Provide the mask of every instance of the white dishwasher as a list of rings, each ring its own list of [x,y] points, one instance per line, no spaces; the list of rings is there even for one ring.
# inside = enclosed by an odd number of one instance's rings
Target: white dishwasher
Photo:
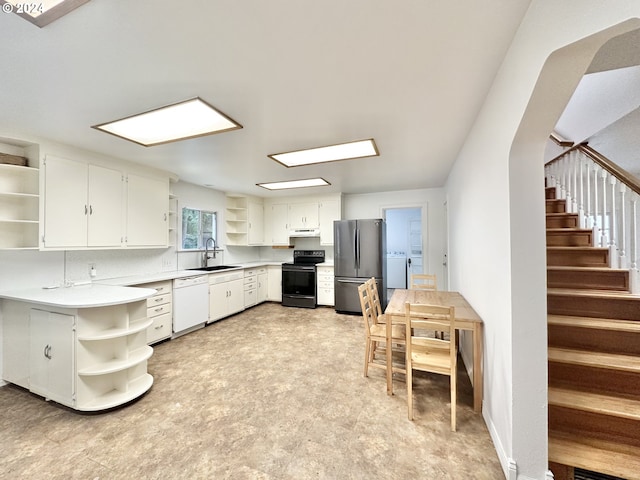
[[[189,277],[174,279],[173,288],[173,327],[174,337],[187,333],[198,328],[204,327],[208,319],[209,309],[209,292],[208,275],[198,275]]]

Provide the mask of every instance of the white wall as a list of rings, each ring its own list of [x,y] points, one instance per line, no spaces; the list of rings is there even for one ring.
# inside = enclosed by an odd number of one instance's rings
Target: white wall
[[[447,278],[442,262],[443,256],[446,251],[445,212],[444,206],[446,198],[444,189],[435,188],[430,189],[384,192],[371,194],[343,195],[343,219],[383,218],[383,209],[390,208],[422,207],[422,221],[423,229],[426,233],[423,237],[424,271],[435,273],[439,279]]]
[[[483,413],[508,479],[515,478],[515,469],[508,470],[508,459],[516,461],[518,479],[544,479],[547,471],[547,419],[546,295],[543,180],[542,161],[548,136],[597,49],[614,31],[593,38],[588,35],[640,14],[640,4],[632,1],[617,1],[614,8],[610,3],[593,0],[534,0],[517,33],[491,89],[458,157],[447,183],[450,237],[450,272],[452,289],[461,291],[485,321],[484,381],[485,385]],[[620,33],[640,24],[635,22],[616,29]]]

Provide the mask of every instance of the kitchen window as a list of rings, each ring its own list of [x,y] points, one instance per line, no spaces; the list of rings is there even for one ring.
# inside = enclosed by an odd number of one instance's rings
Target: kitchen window
[[[199,250],[204,249],[208,238],[213,238],[217,245],[217,212],[194,209],[186,207],[182,209],[182,249],[187,250]]]

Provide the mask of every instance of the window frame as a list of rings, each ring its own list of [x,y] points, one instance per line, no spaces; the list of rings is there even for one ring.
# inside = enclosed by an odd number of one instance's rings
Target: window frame
[[[180,251],[195,251],[204,250],[206,241],[209,237],[213,238],[217,246],[218,229],[217,226],[218,215],[217,211],[188,207],[182,207],[180,214],[181,218],[181,226]],[[190,215],[190,212],[197,212],[198,218],[196,227],[197,231],[189,233],[188,225],[185,224],[185,215]],[[204,217],[209,214],[212,218],[211,223],[211,231],[204,231]],[[196,242],[193,242],[194,238]]]

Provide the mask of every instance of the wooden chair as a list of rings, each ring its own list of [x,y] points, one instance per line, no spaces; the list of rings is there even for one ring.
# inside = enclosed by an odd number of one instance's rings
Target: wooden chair
[[[371,279],[360,285],[358,290],[362,311],[366,336],[364,372],[364,376],[368,377],[368,370],[369,366],[386,369],[386,361],[383,363],[375,363],[374,360],[376,348],[380,342],[386,346],[386,322],[383,313],[378,314],[374,299],[375,295],[374,291],[375,287],[375,280]],[[404,325],[392,325],[392,345],[404,344],[406,341]],[[393,372],[398,372],[405,373],[404,369],[400,367],[392,367]],[[372,280],[374,283],[373,287],[371,284]]]
[[[411,274],[411,289],[437,290],[437,279],[435,274]]]
[[[457,352],[455,340],[455,307],[405,303],[406,331],[406,374],[408,413],[408,418],[413,421],[412,370],[417,370],[450,376],[451,414],[451,430],[456,431],[457,364]],[[448,340],[424,337],[417,337],[411,334],[414,328],[422,330],[428,330],[448,332]]]

